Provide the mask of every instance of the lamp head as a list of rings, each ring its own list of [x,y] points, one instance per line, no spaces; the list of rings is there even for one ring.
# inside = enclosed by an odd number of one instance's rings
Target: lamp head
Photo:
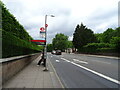
[[[51,17],[56,17],[53,15],[51,15]]]

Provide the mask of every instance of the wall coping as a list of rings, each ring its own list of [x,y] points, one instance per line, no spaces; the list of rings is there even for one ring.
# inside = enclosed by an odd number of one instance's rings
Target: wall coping
[[[25,55],[17,56],[6,58],[0,59],[0,64],[3,63],[12,61],[17,60],[24,58],[30,57],[37,54],[41,54],[39,53],[33,53],[35,54],[31,54]]]

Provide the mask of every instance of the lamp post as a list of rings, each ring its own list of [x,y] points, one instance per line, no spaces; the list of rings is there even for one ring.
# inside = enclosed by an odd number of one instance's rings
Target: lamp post
[[[46,64],[47,54],[47,16],[56,17],[53,15],[45,15],[45,39],[46,43],[45,41],[44,52],[44,65],[45,69],[42,71],[48,71]]]

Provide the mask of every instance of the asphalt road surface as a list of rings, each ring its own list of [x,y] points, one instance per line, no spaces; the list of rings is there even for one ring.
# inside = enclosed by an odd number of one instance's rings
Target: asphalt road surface
[[[48,53],[48,58],[51,62],[57,73],[61,81],[66,88],[118,88],[120,84],[120,82],[118,80],[118,60],[119,62],[118,58],[107,57],[103,57],[91,55],[79,54],[68,54],[64,53],[61,55],[55,55]]]

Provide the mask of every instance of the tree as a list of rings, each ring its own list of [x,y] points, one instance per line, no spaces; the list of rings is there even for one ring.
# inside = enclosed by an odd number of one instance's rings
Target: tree
[[[120,37],[112,37],[112,39],[110,41],[111,44],[113,44],[113,46],[117,52],[120,52]]]
[[[56,34],[55,38],[53,38],[52,42],[54,50],[55,49],[59,49],[63,51],[67,48],[68,36],[65,35],[61,33],[60,34]]]
[[[50,52],[53,50],[53,45],[51,44],[47,44],[47,51]]]
[[[73,48],[73,45],[72,41],[68,41],[67,44],[67,48]]]
[[[98,34],[94,34],[96,38],[98,43],[102,43],[103,42],[102,35],[103,37],[103,33],[96,33]]]
[[[108,28],[107,30],[103,32],[103,34],[102,39],[104,43],[109,43],[111,38],[113,37],[114,34],[115,36],[114,32],[115,32],[112,28]]]
[[[73,35],[73,43],[74,47],[78,49],[81,48],[88,43],[96,42],[96,38],[92,30],[87,28],[85,27],[87,26],[85,26],[81,23],[80,27],[78,24],[76,27],[75,31]]]

